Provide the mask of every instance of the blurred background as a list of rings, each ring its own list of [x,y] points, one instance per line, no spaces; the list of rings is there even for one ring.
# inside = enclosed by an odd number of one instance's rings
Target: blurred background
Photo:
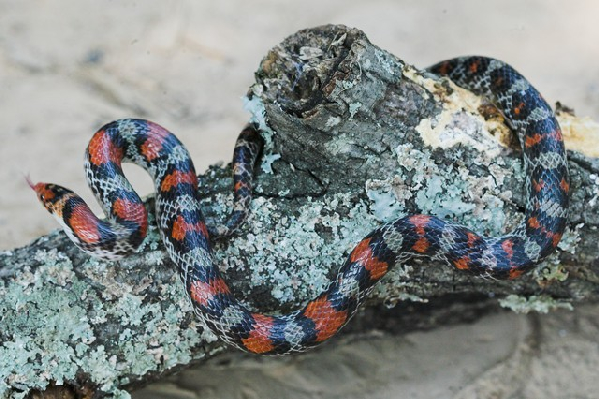
[[[557,100],[575,109],[577,114],[599,120],[599,1],[491,1],[461,0],[449,2],[410,0],[276,1],[138,1],[80,0],[32,1],[0,0],[0,250],[10,250],[58,227],[39,204],[22,177],[29,174],[34,181],[58,182],[81,194],[88,202],[96,204],[86,185],[82,165],[83,152],[91,135],[103,124],[118,118],[137,117],[152,119],[176,133],[189,149],[200,172],[213,163],[230,161],[235,137],[248,118],[240,100],[253,81],[253,74],[267,50],[297,30],[328,23],[340,23],[364,30],[372,42],[420,68],[457,55],[481,54],[508,61],[527,77],[553,105]],[[396,338],[385,336],[345,345],[330,345],[314,354],[288,359],[236,359],[234,370],[220,364],[209,364],[196,371],[186,371],[140,393],[135,397],[270,398],[278,397],[411,398],[491,397],[496,398],[591,398],[599,392],[595,371],[599,368],[598,309],[586,305],[573,312],[555,312],[545,316],[498,313],[472,325],[446,328]],[[141,194],[152,191],[151,180],[136,167],[125,168]],[[532,351],[529,339],[538,343]]]

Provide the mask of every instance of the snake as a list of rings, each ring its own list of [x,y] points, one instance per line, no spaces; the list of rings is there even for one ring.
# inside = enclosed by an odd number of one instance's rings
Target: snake
[[[92,137],[85,153],[85,170],[89,186],[105,211],[106,219],[99,219],[78,195],[66,188],[50,183],[29,183],[43,205],[62,226],[68,237],[82,250],[94,256],[114,261],[130,254],[140,246],[148,231],[147,209],[124,175],[121,166],[122,162],[132,162],[145,168],[155,183],[157,223],[166,251],[176,266],[194,311],[201,322],[222,340],[244,351],[257,354],[284,354],[304,351],[333,337],[352,317],[374,286],[391,269],[415,256],[423,256],[443,261],[459,270],[497,279],[514,279],[529,271],[555,250],[566,228],[569,201],[570,181],[563,136],[553,110],[526,78],[505,62],[479,55],[446,60],[429,67],[427,73],[447,77],[457,85],[487,99],[501,113],[520,142],[525,169],[526,208],[523,221],[509,234],[499,237],[484,237],[461,225],[429,215],[415,214],[382,224],[358,242],[326,289],[300,309],[282,314],[266,314],[250,310],[235,297],[213,258],[211,240],[231,235],[247,219],[252,194],[253,170],[264,144],[259,128],[251,123],[245,127],[236,141],[233,158],[234,205],[230,217],[219,226],[208,227],[202,214],[197,175],[188,151],[174,134],[157,124],[143,119],[120,119],[104,125]]]

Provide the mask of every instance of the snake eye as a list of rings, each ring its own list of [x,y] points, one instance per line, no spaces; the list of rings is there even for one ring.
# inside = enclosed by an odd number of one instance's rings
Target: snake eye
[[[45,197],[44,194],[40,194],[40,199],[41,201],[45,201]]]

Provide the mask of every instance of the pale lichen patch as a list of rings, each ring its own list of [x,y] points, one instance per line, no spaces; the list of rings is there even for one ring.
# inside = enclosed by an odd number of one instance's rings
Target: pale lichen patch
[[[88,376],[85,382],[117,397],[128,397],[128,393],[117,388],[127,382],[118,378],[127,369],[127,375],[145,375],[148,370],[163,370],[192,360],[189,353],[204,338],[193,327],[182,330],[180,326],[187,313],[172,306],[163,310],[160,301],[147,302],[124,287],[131,282],[118,283],[107,297],[102,295],[103,283],[120,279],[115,277],[114,264],[92,260],[82,263],[74,274],[72,261],[61,252],[53,251],[37,251],[34,257],[39,266],[22,268],[14,279],[0,287],[2,302],[0,325],[3,340],[0,344],[0,398],[6,397],[15,388],[22,387],[23,391],[34,388],[42,390],[52,382],[58,384],[70,384],[80,375]],[[117,331],[109,324],[117,321],[122,328],[114,339],[119,339],[120,356],[107,352],[103,342],[98,341],[97,331],[103,331],[103,339],[110,341],[109,335]],[[174,282],[163,294],[171,297],[170,301],[184,307],[187,300],[180,285]],[[154,272],[151,268],[146,273],[150,274]]]
[[[353,103],[349,104],[349,111],[350,115],[349,119],[352,120],[355,115],[358,111],[361,106],[362,108],[362,104],[360,103]]]
[[[588,205],[592,207],[594,207],[597,203],[597,201],[599,197],[599,176],[595,174],[590,174],[589,176],[589,180],[592,184],[592,193],[593,197],[588,201]]]
[[[262,159],[261,169],[266,173],[269,174],[273,174],[272,164],[282,157],[281,156],[280,154],[275,154],[271,153],[263,156]]]
[[[280,158],[280,154],[274,153],[274,144],[273,146],[275,132],[270,127],[267,123],[265,118],[266,112],[264,103],[261,97],[263,86],[259,84],[253,84],[250,89],[251,95],[245,96],[242,99],[244,105],[244,109],[250,113],[250,123],[257,125],[259,131],[264,141],[263,154],[261,168],[266,173],[272,174],[272,163]]]
[[[497,167],[489,167],[490,174],[475,175],[470,172],[470,165],[460,164],[460,151],[454,151],[455,161],[448,165],[447,161],[437,161],[429,148],[420,149],[409,143],[400,145],[395,150],[398,166],[393,174],[386,179],[370,180],[366,182],[366,193],[372,201],[371,208],[375,217],[382,222],[389,221],[406,215],[407,201],[412,199],[421,212],[450,220],[457,220],[476,230],[480,227],[480,220],[485,221],[487,228],[486,233],[495,235],[505,233],[506,221],[503,209],[506,203],[511,201],[511,193],[501,189],[507,175],[515,173],[515,169]],[[474,158],[474,163],[482,165],[493,165],[485,152]]]
[[[566,252],[573,254],[577,253],[577,248],[582,239],[581,235],[581,231],[585,224],[586,223],[578,223],[573,230],[571,228],[567,228],[564,233],[559,243],[558,242],[558,247],[561,251]]]
[[[377,48],[375,49],[375,54],[374,54],[377,60],[385,71],[390,75],[394,75],[402,72],[404,65],[403,63],[399,63],[397,59],[389,56],[389,53],[386,52]]]
[[[324,291],[331,282],[330,272],[338,269],[345,260],[346,256],[365,235],[381,225],[369,206],[361,201],[356,202],[353,194],[341,193],[314,199],[310,198],[292,215],[282,215],[280,209],[264,198],[256,198],[251,205],[261,210],[253,213],[252,230],[246,237],[235,237],[232,249],[225,254],[217,252],[218,261],[224,263],[226,268],[237,267],[248,267],[251,272],[251,281],[254,286],[272,286],[270,293],[279,303],[286,304],[297,302],[299,298],[310,299]],[[386,278],[397,280],[397,284],[378,285],[378,290],[386,290],[390,298],[406,299],[405,287],[413,285],[408,279],[412,266],[405,266],[393,269]],[[349,208],[349,215],[342,217],[335,211],[340,207]],[[323,237],[318,231],[317,227],[328,230],[331,237]],[[290,263],[294,266],[290,270],[284,267]],[[243,258],[238,258],[239,251],[245,254]],[[421,298],[408,296],[413,300]],[[399,288],[389,288],[390,285]]]
[[[542,286],[554,282],[562,282],[567,280],[569,276],[569,272],[565,266],[561,264],[558,257],[554,254],[543,261],[539,266],[534,269],[533,274],[536,281]]]
[[[407,64],[403,68],[402,72],[402,76],[413,82],[418,86],[425,88],[427,91],[422,92],[427,100],[429,96],[428,92],[432,92],[435,90],[434,81],[428,77],[421,71],[418,70],[411,65]]]
[[[407,292],[407,288],[422,288],[422,283],[412,281],[412,274],[415,268],[418,268],[422,266],[413,266],[414,262],[409,262],[401,265],[397,265],[394,269],[385,276],[386,284],[378,284],[374,287],[373,292],[378,298],[385,298],[384,305],[389,308],[393,307],[398,303],[404,301],[423,302],[427,302],[428,299]]]
[[[547,313],[550,311],[559,309],[574,310],[570,302],[563,300],[559,300],[547,295],[531,296],[528,297],[515,295],[510,295],[499,300],[500,306],[510,309],[515,312],[520,313],[528,313],[532,311],[543,313]]]
[[[501,131],[505,128],[496,122],[485,122],[474,110],[465,110],[461,107],[452,109],[450,105],[449,108],[445,108],[433,119],[423,119],[415,129],[421,136],[425,145],[435,148],[451,148],[460,145],[489,153],[490,156],[497,156],[503,150],[505,146],[502,142],[497,140],[496,136],[489,134],[489,131]]]
[[[368,197],[372,202],[371,208],[374,216],[381,222],[386,222],[391,221],[399,217],[405,209],[405,200],[410,198],[411,194],[408,189],[402,190],[396,190],[401,185],[399,176],[396,176],[390,179],[374,180],[367,180],[366,185],[366,192]]]
[[[234,237],[226,252],[220,251],[217,245],[215,253],[215,261],[225,269],[249,270],[249,278],[253,286],[267,286],[272,287],[269,293],[274,299],[283,304],[295,303],[299,298],[309,299],[322,292],[330,283],[330,272],[338,269],[351,249],[369,232],[379,224],[362,201],[355,203],[355,195],[346,193],[318,198],[307,198],[304,204],[298,207],[292,215],[283,213],[282,209],[266,198],[258,197],[252,201],[251,219],[247,224],[252,228],[246,235]],[[350,215],[342,218],[335,210],[341,206],[350,210]],[[356,220],[361,221],[356,227]]]
[[[330,117],[326,122],[324,127],[331,128],[338,125],[341,121],[341,118],[339,117]]]

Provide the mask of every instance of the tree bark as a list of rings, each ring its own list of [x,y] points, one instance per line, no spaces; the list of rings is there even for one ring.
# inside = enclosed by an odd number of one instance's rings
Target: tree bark
[[[423,73],[369,42],[361,30],[330,25],[297,32],[275,47],[264,57],[245,102],[253,120],[263,128],[266,145],[257,169],[251,217],[234,238],[215,243],[215,256],[237,297],[258,311],[284,311],[295,309],[324,290],[340,264],[361,238],[382,222],[413,213],[425,213],[459,222],[487,235],[506,234],[523,219],[525,199],[521,153],[506,125],[482,100],[444,79]],[[0,254],[0,397],[18,397],[56,385],[74,395],[127,397],[126,390],[229,350],[195,320],[172,263],[164,252],[154,223],[140,252],[118,263],[95,260],[78,250],[60,231],[37,239],[28,246]],[[480,279],[427,259],[410,261],[393,269],[374,290],[366,307],[344,332],[345,336],[377,326],[399,331],[474,318],[498,299],[502,306],[521,311],[543,311],[597,298],[599,263],[598,229],[599,161],[593,153],[599,129],[562,110],[560,118],[569,149],[572,200],[569,228],[557,252],[522,279],[508,282]],[[231,206],[231,168],[214,166],[199,177],[209,224],[224,219]],[[153,198],[148,198],[148,208],[153,210]],[[409,327],[400,323],[409,319]]]

